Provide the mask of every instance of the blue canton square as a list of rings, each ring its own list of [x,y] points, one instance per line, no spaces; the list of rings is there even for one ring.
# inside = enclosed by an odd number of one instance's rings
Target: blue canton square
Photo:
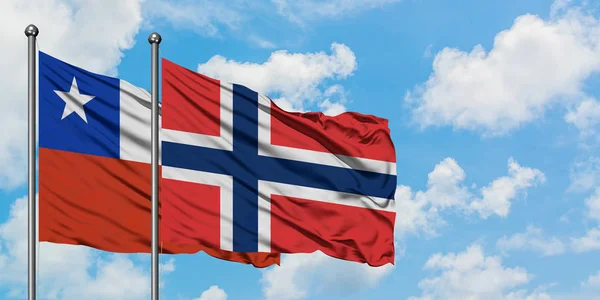
[[[59,60],[39,51],[39,147],[113,158],[119,158],[120,150],[119,135],[120,81],[118,79],[92,73]]]

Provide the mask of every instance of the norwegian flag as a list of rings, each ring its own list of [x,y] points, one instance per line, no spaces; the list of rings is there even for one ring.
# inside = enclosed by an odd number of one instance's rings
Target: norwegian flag
[[[394,262],[394,238],[396,173],[395,152],[386,120],[370,115],[347,113],[332,117],[317,113],[290,113],[279,108],[269,98],[240,85],[223,82],[194,72],[163,58],[162,63],[162,138],[161,217],[160,230],[161,240],[179,244],[200,245],[216,249],[239,252],[310,253],[319,250],[332,257],[379,266]]]

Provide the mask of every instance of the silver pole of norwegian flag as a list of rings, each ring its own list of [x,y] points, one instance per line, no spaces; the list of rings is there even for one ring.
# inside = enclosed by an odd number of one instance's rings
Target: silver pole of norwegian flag
[[[39,30],[34,24],[26,26],[25,33],[28,39],[28,300],[36,300],[36,266],[37,226],[36,218],[37,214],[36,199],[36,104],[36,96],[37,92],[36,81],[36,40]]]
[[[158,229],[158,172],[159,162],[158,158],[159,152],[159,129],[158,118],[159,114],[158,97],[158,74],[159,52],[159,45],[162,39],[158,33],[151,33],[148,40],[151,45],[151,94],[152,98],[151,115],[151,158],[152,190],[151,194],[152,210],[152,224],[151,261],[151,300],[159,300],[159,264],[158,241],[159,234]]]

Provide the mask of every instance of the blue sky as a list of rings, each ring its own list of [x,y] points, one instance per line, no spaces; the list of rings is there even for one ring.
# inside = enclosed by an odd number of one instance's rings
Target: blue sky
[[[0,3],[0,35],[7,46],[1,47],[0,87],[6,95],[1,98],[0,126],[6,129],[0,139],[0,299],[23,298],[26,285],[25,202],[16,200],[25,196],[26,68],[24,27],[33,22],[40,28],[39,49],[88,70],[118,77],[143,88],[150,89],[150,48],[146,39],[153,30],[162,34],[161,56],[186,67],[225,80],[243,84],[269,95],[287,109],[330,113],[354,111],[388,118],[397,154],[398,177],[396,241],[398,256],[395,265],[375,269],[314,254],[283,256],[281,266],[263,270],[211,258],[204,254],[163,256],[162,299],[516,299],[600,299],[600,85],[600,4],[594,1],[542,0],[516,1],[371,0],[275,1],[230,1],[227,6],[220,1],[110,0],[104,2],[55,0],[51,2],[7,0]],[[78,246],[40,245],[40,289],[44,299],[148,299],[149,295],[149,256],[140,255],[113,255]]]

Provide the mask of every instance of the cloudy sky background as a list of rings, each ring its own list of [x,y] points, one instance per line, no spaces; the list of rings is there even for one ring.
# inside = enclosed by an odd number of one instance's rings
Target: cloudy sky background
[[[27,231],[26,174],[26,39],[22,30],[31,22],[40,27],[39,50],[94,72],[116,76],[143,88],[150,89],[150,48],[146,39],[153,30],[162,33],[161,56],[186,67],[220,79],[243,84],[268,95],[287,110],[320,111],[333,115],[346,111],[356,111],[388,118],[397,153],[398,171],[396,243],[398,255],[395,266],[375,268],[330,258],[320,254],[283,256],[282,266],[263,269],[220,261],[203,254],[161,257],[162,299],[222,300],[227,299],[528,299],[600,299],[600,49],[600,2],[583,0],[479,1],[411,0],[233,1],[199,0],[102,0],[5,0],[0,3],[0,91],[0,241],[0,299],[24,298],[26,294]],[[38,281],[42,299],[148,299],[150,290],[149,255],[113,255],[88,248],[41,243]]]

